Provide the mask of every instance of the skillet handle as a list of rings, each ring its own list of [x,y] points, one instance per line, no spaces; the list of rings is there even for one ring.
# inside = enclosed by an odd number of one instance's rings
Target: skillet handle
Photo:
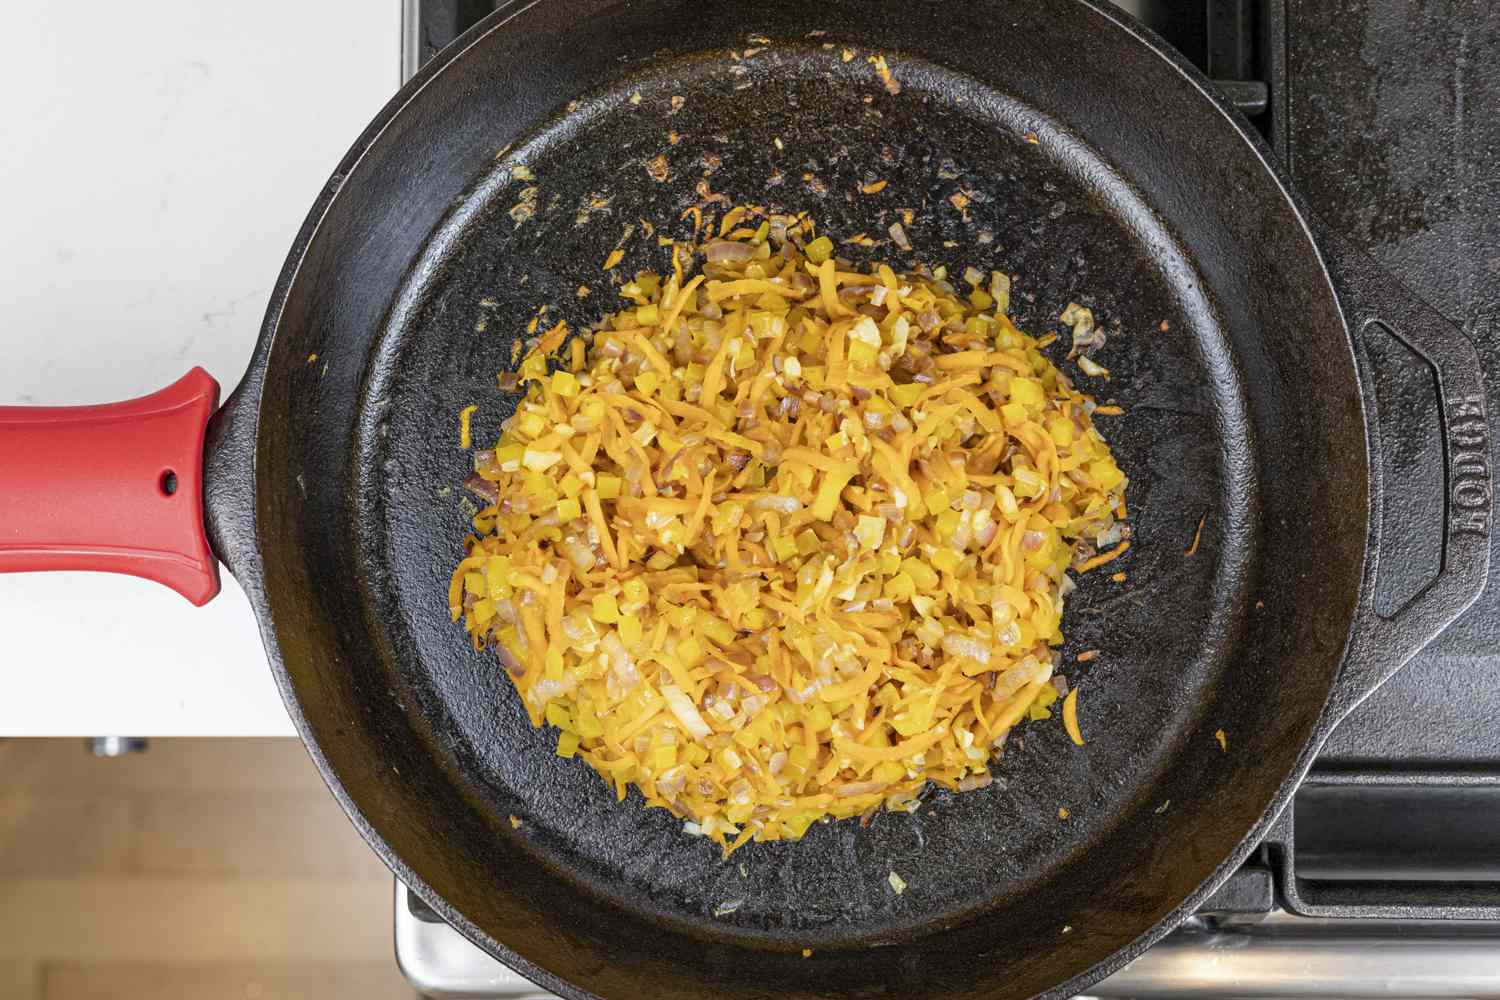
[[[220,590],[218,566],[204,529],[203,480],[205,430],[219,399],[219,384],[202,368],[195,368],[176,383],[154,394],[119,403],[72,407],[0,407],[0,572],[87,570],[130,574],[165,584],[200,606]]]
[[[1348,240],[1323,229],[1318,239],[1357,344],[1370,424],[1367,431],[1372,457],[1372,514],[1365,576],[1344,665],[1329,704],[1330,719],[1342,719],[1469,607],[1483,591],[1488,573],[1494,497],[1490,464],[1491,423],[1477,350],[1463,332],[1415,295]],[[1379,435],[1369,363],[1363,346],[1369,333],[1387,333],[1425,360],[1435,370],[1444,458],[1444,536],[1440,570],[1434,580],[1395,612],[1384,616],[1375,609],[1375,583],[1387,527],[1381,523],[1384,508]]]

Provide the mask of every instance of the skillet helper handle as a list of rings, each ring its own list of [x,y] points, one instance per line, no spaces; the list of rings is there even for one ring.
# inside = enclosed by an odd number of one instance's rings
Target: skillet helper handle
[[[195,368],[172,385],[151,395],[119,403],[69,407],[0,406],[0,572],[79,570],[130,574],[165,584],[200,606],[220,591],[218,565],[205,534],[203,496],[204,439],[208,421],[218,404],[219,384],[203,369]]]
[[[1397,529],[1381,524],[1383,501],[1378,450],[1371,456],[1375,473],[1368,565],[1345,664],[1329,705],[1334,719],[1342,719],[1478,599],[1487,579],[1493,518],[1493,490],[1490,452],[1493,432],[1478,353],[1462,331],[1400,283],[1349,240],[1324,230],[1318,237],[1365,367],[1364,339],[1373,331],[1384,331],[1427,361],[1435,372],[1444,456],[1443,537],[1440,569],[1435,579],[1397,611],[1385,616],[1375,610],[1375,581],[1383,533]],[[1374,406],[1368,369],[1361,373],[1369,405]],[[1379,433],[1372,421],[1370,436],[1373,450],[1379,447]]]

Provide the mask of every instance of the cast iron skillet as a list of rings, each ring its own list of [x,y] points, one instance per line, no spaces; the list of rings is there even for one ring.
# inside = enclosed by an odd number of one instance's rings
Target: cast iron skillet
[[[436,59],[374,120],[318,199],[282,271],[248,375],[208,426],[203,498],[213,549],[250,593],[285,700],[316,763],[356,826],[399,877],[465,935],[536,982],[569,997],[1067,997],[1117,968],[1172,928],[1241,861],[1288,798],[1331,726],[1474,599],[1485,577],[1490,509],[1485,412],[1475,351],[1456,330],[1335,238],[1316,238],[1263,145],[1178,57],[1124,16],[1084,0],[932,5],[890,2],[609,4],[551,0],[506,6]],[[683,236],[682,210],[716,195],[813,212],[828,233],[883,235],[905,207],[914,250],[844,248],[850,258],[1000,267],[1018,276],[1017,320],[1041,331],[1070,299],[1090,305],[1110,330],[1110,378],[1081,384],[1127,409],[1105,428],[1129,477],[1134,541],[1123,585],[1091,573],[1068,605],[1067,671],[1081,687],[1087,747],[1074,750],[1056,723],[1029,725],[995,769],[1000,782],[968,795],[931,794],[919,813],[815,827],[800,844],[749,845],[727,861],[665,813],[619,804],[583,764],[554,757],[551,734],[533,732],[493,657],[474,653],[446,613],[446,584],[471,512],[457,490],[471,459],[456,447],[456,411],[477,401],[476,437],[489,441],[507,410],[493,384],[526,320],[544,302],[579,327],[608,307],[617,274],[667,263],[641,219]],[[1447,448],[1446,533],[1441,575],[1387,618],[1372,608],[1383,539],[1402,530],[1381,520],[1380,455],[1366,340],[1392,337],[1432,365]],[[88,538],[37,516],[0,551],[4,569],[86,564],[152,574],[206,600],[215,563],[192,539],[143,542],[135,520]],[[196,524],[198,416],[178,452],[146,453],[114,493]],[[13,462],[102,415],[8,410],[3,439]],[[124,412],[206,413],[214,389],[198,380]],[[67,491],[11,485],[9,514],[70,503]],[[632,225],[624,268],[606,277],[599,264]],[[866,56],[885,53],[901,89],[889,94]],[[662,153],[671,176],[655,181],[644,163]],[[878,197],[855,190],[878,177],[889,183]]]

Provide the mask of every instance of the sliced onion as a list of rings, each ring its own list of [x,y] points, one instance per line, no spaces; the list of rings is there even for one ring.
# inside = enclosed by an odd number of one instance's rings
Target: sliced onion
[[[464,487],[475,495],[485,500],[490,504],[496,504],[499,499],[498,485],[476,473],[469,476],[464,482]]]
[[[706,244],[703,249],[707,262],[716,264],[723,263],[749,261],[754,255],[754,248],[750,244],[727,240],[713,240]]]
[[[570,536],[564,538],[561,544],[564,554],[575,567],[583,572],[593,569],[597,562],[596,553],[588,546],[575,537]]]
[[[989,664],[991,655],[991,649],[989,643],[963,633],[951,632],[943,636],[941,645],[944,652],[952,656],[961,656],[982,664]]]
[[[756,498],[749,505],[751,510],[770,510],[783,514],[794,514],[800,512],[803,508],[801,500],[795,497],[780,495],[770,495]]]
[[[699,712],[692,700],[679,688],[673,685],[666,685],[659,688],[672,714],[695,739],[702,740],[707,738],[712,731]]]
[[[886,786],[884,782],[872,781],[851,782],[830,786],[833,793],[839,797],[853,797],[883,790]]]

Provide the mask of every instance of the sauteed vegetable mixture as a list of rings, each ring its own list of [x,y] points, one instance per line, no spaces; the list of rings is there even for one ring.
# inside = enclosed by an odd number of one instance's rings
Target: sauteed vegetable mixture
[[[965,791],[989,783],[988,765],[1017,722],[1055,702],[1065,685],[1053,682],[1069,569],[1091,570],[1128,548],[1123,474],[1091,419],[1095,408],[1009,319],[1010,278],[969,269],[954,283],[945,274],[853,269],[807,218],[736,207],[703,250],[702,273],[639,274],[620,289],[625,306],[579,337],[560,324],[542,333],[514,376],[526,394],[493,448],[476,452],[470,488],[488,500],[450,584],[449,607],[478,647],[497,650],[534,723],[558,728],[557,754],[582,757],[624,798],[630,785],[730,851],[749,840],[798,839],[816,820],[915,808],[924,783]],[[1072,303],[1063,319],[1089,337],[1093,318]],[[1066,725],[1080,743],[1074,690]]]

